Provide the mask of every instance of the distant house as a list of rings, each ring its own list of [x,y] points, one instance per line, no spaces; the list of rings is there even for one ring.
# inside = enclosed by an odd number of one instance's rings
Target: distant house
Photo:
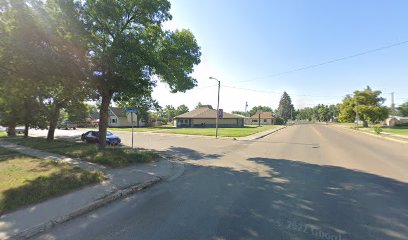
[[[255,115],[251,116],[251,124],[254,125],[258,125],[260,121],[260,125],[274,125],[276,120],[272,112],[263,112],[259,114],[253,114]]]
[[[124,109],[116,107],[109,107],[109,111],[108,126],[111,127],[130,127],[132,126],[131,117],[131,113],[128,113]],[[139,121],[139,126],[137,123],[137,116],[134,112],[133,115],[133,125],[141,127],[145,126],[145,125],[144,121],[140,120]]]
[[[97,127],[99,123],[99,113],[91,113],[89,116],[89,122],[90,126],[95,127]]]
[[[252,123],[252,119],[249,117],[242,115],[238,114],[234,114],[236,115],[243,118],[244,120],[244,125],[251,125]]]
[[[385,120],[385,125],[390,126],[407,125],[408,125],[408,117],[392,116],[391,116]]]
[[[174,118],[174,127],[215,127],[216,125],[217,110],[213,109],[211,105],[203,105],[198,108],[192,111],[179,115]],[[218,120],[219,127],[244,127],[244,117],[224,112],[223,117]]]

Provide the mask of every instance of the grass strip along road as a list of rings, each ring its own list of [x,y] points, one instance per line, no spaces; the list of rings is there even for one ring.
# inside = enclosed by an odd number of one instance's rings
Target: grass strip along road
[[[263,126],[259,127],[255,126],[246,126],[242,128],[219,128],[218,133],[219,137],[243,137],[247,136],[264,131],[278,128],[281,126],[277,125],[272,125],[270,126]],[[173,129],[166,130],[159,132],[162,133],[181,134],[192,135],[215,136],[216,130],[215,128],[175,128]]]
[[[97,144],[88,144],[80,142],[73,142],[58,140],[51,142],[46,141],[46,139],[37,137],[30,137],[28,138],[18,137],[16,138],[7,138],[4,140],[17,144],[33,148],[74,158],[79,158],[91,162],[111,167],[119,167],[128,165],[134,163],[150,162],[158,159],[159,157],[157,153],[150,151],[146,151],[116,147],[107,147],[103,150],[98,150]]]
[[[360,123],[358,126],[359,131],[360,130],[362,130],[367,131],[373,133],[375,133],[374,127],[379,127],[381,128],[383,133],[387,133],[399,135],[403,135],[408,136],[408,126],[391,126],[393,127],[388,126],[376,125],[371,125],[367,128],[364,128]],[[356,125],[353,123],[337,123],[343,126],[346,126],[351,128],[355,128]]]
[[[89,171],[83,170],[77,167],[72,167],[65,164],[55,162],[50,160],[40,159],[23,155],[17,152],[0,147],[0,214],[24,206],[42,201],[52,197],[57,196],[81,187],[99,182],[105,179],[104,175],[100,172]]]

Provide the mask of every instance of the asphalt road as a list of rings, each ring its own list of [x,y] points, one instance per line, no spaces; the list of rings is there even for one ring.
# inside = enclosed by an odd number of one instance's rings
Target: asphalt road
[[[408,145],[377,138],[326,125],[298,125],[287,128],[257,141],[239,141],[146,134],[138,134],[137,147],[160,150],[184,159],[187,169],[182,176],[172,181],[160,183],[152,188],[100,209],[58,227],[35,239],[147,239],[328,239],[332,240],[381,239],[403,240],[408,238]],[[125,144],[129,144],[129,133],[119,133]]]

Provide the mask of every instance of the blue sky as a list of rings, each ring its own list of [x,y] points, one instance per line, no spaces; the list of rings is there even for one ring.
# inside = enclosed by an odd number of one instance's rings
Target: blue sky
[[[273,77],[271,75],[385,46],[399,42],[408,41],[408,1],[354,1],[350,0],[328,1],[296,0],[298,1],[246,0],[204,0],[200,1],[182,0],[173,0],[171,12],[173,16],[173,21],[165,23],[165,27],[171,29],[191,29],[202,49],[202,63],[196,67],[193,75],[198,81],[198,87],[185,93],[170,94],[166,85],[160,83],[153,93],[162,106],[169,104],[176,106],[183,103],[192,108],[199,102],[216,105],[217,95],[216,82],[207,78],[211,76],[217,77],[222,82],[220,107],[227,111],[238,110],[243,111],[247,100],[250,108],[256,105],[266,105],[275,109],[283,91],[288,92],[297,108],[312,106],[319,103],[331,104],[340,102],[343,96],[368,85],[374,89],[383,91],[383,97],[387,98],[385,104],[389,104],[390,92],[395,92],[395,103],[401,103],[408,100],[408,44],[406,44],[319,67]],[[251,89],[265,92],[248,91],[243,89]],[[233,86],[238,88],[225,87]]]

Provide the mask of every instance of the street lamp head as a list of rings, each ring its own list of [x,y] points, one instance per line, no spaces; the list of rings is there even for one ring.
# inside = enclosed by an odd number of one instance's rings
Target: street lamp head
[[[220,82],[217,78],[213,77],[209,77],[209,79],[212,79],[217,81]]]

